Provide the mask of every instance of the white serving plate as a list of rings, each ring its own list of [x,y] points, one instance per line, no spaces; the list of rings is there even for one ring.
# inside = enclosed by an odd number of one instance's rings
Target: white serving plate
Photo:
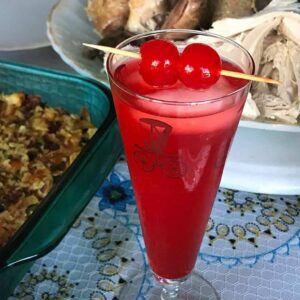
[[[288,195],[295,194],[300,194],[300,126],[294,126],[274,124],[268,124],[259,122],[242,120],[239,125],[233,144],[228,157],[222,179],[221,186],[245,191],[272,194],[284,194]]]
[[[46,32],[46,23],[49,12],[54,4],[58,0],[0,0],[0,51],[6,51],[32,49],[51,45],[50,44]]]
[[[259,193],[282,194],[300,194],[300,126],[294,126],[274,124],[270,124],[253,121],[245,121],[241,120],[240,124],[227,161],[221,184],[224,187]],[[107,78],[100,64],[95,61],[87,59],[82,56],[82,43],[96,43],[100,39],[98,34],[93,30],[93,26],[89,21],[84,10],[87,0],[60,0],[49,15],[47,26],[48,30],[48,36],[54,49],[61,57],[65,62],[81,74],[99,80],[107,82]]]
[[[92,25],[86,16],[85,9],[87,0],[60,0],[52,9],[49,15],[47,23],[47,34],[52,46],[64,61],[80,74],[86,76],[99,80],[107,82],[107,77],[99,61],[85,58],[82,54],[83,48],[82,43],[96,43],[100,40],[100,36],[94,31]]]

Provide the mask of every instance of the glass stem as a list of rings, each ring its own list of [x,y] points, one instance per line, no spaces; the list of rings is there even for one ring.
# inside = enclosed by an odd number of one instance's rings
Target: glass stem
[[[180,283],[177,281],[173,281],[168,283],[163,284],[163,288],[161,294],[161,300],[172,300],[177,299],[178,296],[179,286]]]
[[[173,300],[178,299],[178,295],[180,286],[187,278],[189,276],[187,276],[183,278],[171,280],[172,279],[166,279],[159,276],[155,274],[155,277],[158,282],[162,285],[161,300]]]

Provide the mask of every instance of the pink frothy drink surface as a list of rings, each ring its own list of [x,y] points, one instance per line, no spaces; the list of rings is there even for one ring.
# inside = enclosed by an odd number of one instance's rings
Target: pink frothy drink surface
[[[139,72],[139,61],[130,59],[122,62],[115,70],[113,78],[132,92],[130,94],[111,82],[113,96],[123,140],[126,155],[137,202],[141,224],[149,261],[154,272],[159,276],[170,279],[182,278],[190,273],[195,263],[220,181],[227,154],[241,114],[246,97],[247,88],[236,92],[245,85],[246,81],[221,76],[217,83],[205,90],[195,90],[187,88],[179,81],[174,85],[170,87],[159,88],[151,86],[144,82]],[[230,62],[222,61],[223,69],[242,72],[240,68]],[[152,98],[152,101],[142,99],[141,95]],[[206,100],[224,98],[213,101]]]

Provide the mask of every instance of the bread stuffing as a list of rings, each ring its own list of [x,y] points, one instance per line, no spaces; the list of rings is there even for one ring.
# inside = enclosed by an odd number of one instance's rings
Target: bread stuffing
[[[71,164],[80,152],[82,148],[94,134],[96,129],[92,124],[87,110],[83,108],[80,115],[70,114],[61,108],[48,106],[43,103],[40,97],[27,95],[21,91],[7,95],[0,93],[0,247],[4,246],[7,242],[32,213],[37,206],[49,192],[53,186],[56,178],[62,174]]]

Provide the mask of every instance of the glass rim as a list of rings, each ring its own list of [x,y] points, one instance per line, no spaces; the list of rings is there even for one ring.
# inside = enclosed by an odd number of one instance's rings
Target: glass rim
[[[246,88],[251,84],[251,80],[241,87],[231,92],[221,96],[215,98],[194,100],[192,101],[169,101],[161,99],[158,99],[140,94],[141,93],[136,92],[129,88],[120,81],[114,78],[114,76],[110,66],[112,63],[113,57],[117,54],[110,53],[106,61],[106,67],[110,80],[119,88],[132,96],[136,97],[140,100],[167,105],[199,105],[217,102],[238,93]],[[157,30],[151,31],[144,33],[138,34],[128,38],[123,41],[116,46],[117,49],[121,49],[125,46],[136,40],[154,35],[165,33],[188,33],[210,37],[215,38],[230,44],[241,50],[248,58],[251,65],[251,70],[250,74],[254,76],[255,68],[255,64],[253,58],[249,52],[243,46],[231,39],[217,34],[198,30],[186,29],[163,29],[161,30]]]

